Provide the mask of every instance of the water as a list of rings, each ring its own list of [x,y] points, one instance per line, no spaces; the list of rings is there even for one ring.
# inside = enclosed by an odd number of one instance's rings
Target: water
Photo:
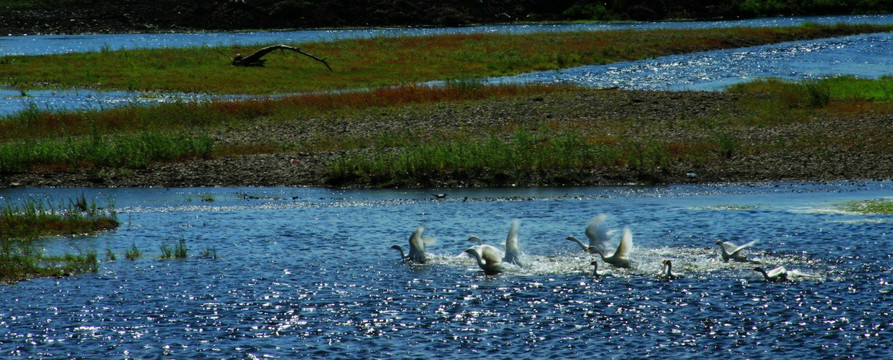
[[[893,23],[893,14],[874,15],[821,16],[811,17],[787,17],[724,21],[637,22],[621,23],[563,24],[494,25],[448,28],[383,28],[361,29],[233,32],[177,33],[145,34],[141,33],[125,34],[32,35],[0,37],[0,56],[19,55],[40,55],[145,48],[175,48],[205,46],[246,45],[331,41],[342,39],[390,36],[416,36],[465,33],[515,33],[624,30],[635,29],[702,29],[709,28],[798,26],[806,22],[830,25],[839,23],[884,25]]]
[[[720,90],[729,85],[764,77],[774,77],[796,80],[842,75],[872,78],[893,74],[889,70],[893,64],[893,34],[883,33],[788,43],[663,57],[653,59],[535,73],[488,80],[495,83],[508,82],[561,82],[593,87],[617,87],[627,89],[675,90]],[[892,24],[893,15],[779,18],[718,22],[672,22],[605,24],[526,25],[485,26],[461,28],[413,29],[323,30],[276,32],[145,34],[120,34],[21,36],[0,38],[0,55],[31,55],[116,49],[174,47],[321,41],[360,37],[460,33],[572,31],[599,31],[624,29],[754,27],[793,26],[808,21],[825,24],[852,23]],[[0,114],[10,114],[31,107],[54,110],[99,109],[133,103],[147,105],[176,101],[195,101],[209,98],[207,94],[170,94],[127,92],[102,92],[82,89],[26,92],[0,89]]]
[[[573,358],[696,357],[705,354],[730,358],[890,358],[893,354],[892,216],[841,211],[840,203],[893,197],[893,181],[833,183],[787,183],[590,188],[450,189],[445,200],[435,200],[427,190],[346,191],[312,188],[70,189],[0,189],[4,201],[16,201],[31,194],[59,199],[81,194],[101,200],[114,196],[122,226],[114,231],[90,237],[48,239],[44,245],[50,252],[111,248],[119,260],[102,262],[98,272],[65,279],[36,279],[4,287],[0,302],[0,358],[272,358],[457,358],[480,357],[535,359],[556,356]],[[605,212],[611,227],[629,226],[634,235],[636,270],[599,269],[611,275],[597,280],[589,277],[591,258],[564,237],[581,236],[588,219]],[[512,218],[521,219],[520,244],[531,267],[515,272],[486,277],[468,257],[459,256],[473,234],[494,245],[503,240]],[[760,239],[747,255],[770,266],[782,265],[798,274],[792,283],[765,283],[750,265],[718,261],[718,239],[741,243]],[[434,256],[430,264],[415,266],[400,262],[390,244],[405,244],[412,230],[420,224],[439,241],[428,249]],[[185,239],[191,257],[179,260],[158,260],[160,244]],[[656,277],[661,259],[671,259],[682,279],[664,282]],[[123,252],[135,244],[147,256],[137,261],[123,260]],[[209,247],[217,250],[217,260],[201,256]]]
[[[645,60],[579,67],[561,70],[530,73],[517,76],[489,79],[494,83],[570,83],[596,88],[616,87],[625,89],[678,91],[685,90],[717,91],[735,84],[769,77],[790,80],[812,80],[844,75],[875,79],[893,74],[893,33],[878,33],[816,40],[789,42],[778,44],[668,56]]]

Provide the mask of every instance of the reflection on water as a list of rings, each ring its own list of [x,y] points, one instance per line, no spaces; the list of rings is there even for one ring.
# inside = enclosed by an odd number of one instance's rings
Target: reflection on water
[[[114,196],[122,226],[118,230],[90,237],[45,240],[45,247],[52,252],[107,249],[120,254],[135,244],[147,257],[136,261],[102,261],[99,272],[68,279],[37,279],[5,287],[0,303],[0,358],[118,357],[147,358],[281,358],[308,357],[375,358],[460,358],[490,356],[529,359],[548,357],[693,357],[708,351],[732,358],[893,357],[893,317],[891,240],[893,216],[849,213],[840,208],[846,202],[893,197],[893,182],[844,183],[786,183],[642,187],[515,189],[452,189],[439,201],[424,190],[336,190],[307,188],[78,189],[0,189],[4,201],[16,201],[32,193],[57,199],[81,194],[99,199]],[[581,236],[588,219],[606,212],[610,228],[630,227],[634,235],[636,270],[614,269],[601,262],[599,280],[589,276],[591,258],[564,237]],[[461,255],[473,234],[498,247],[514,217],[520,219],[520,243],[530,266],[499,276],[485,276],[469,258]],[[742,243],[758,239],[747,255],[769,266],[782,265],[799,274],[793,283],[767,283],[745,263],[722,263],[716,239]],[[418,224],[437,239],[430,265],[412,265],[399,261],[390,244],[404,244]],[[183,238],[188,243],[189,259],[158,260],[160,243]],[[662,259],[672,259],[680,279],[668,282],[657,278]],[[204,258],[202,251],[215,247],[219,259]]]
[[[842,75],[849,75],[864,78],[876,78],[893,75],[893,33],[880,33],[818,40],[802,41],[753,47],[668,56],[653,59],[601,65],[586,66],[562,70],[531,73],[512,77],[490,79],[494,82],[556,82],[577,84],[594,88],[617,87],[625,89],[656,90],[697,90],[708,91],[721,90],[733,84],[769,77],[793,80],[818,79]]]

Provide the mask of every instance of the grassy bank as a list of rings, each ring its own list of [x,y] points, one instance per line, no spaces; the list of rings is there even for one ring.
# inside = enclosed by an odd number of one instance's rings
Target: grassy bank
[[[0,84],[17,89],[50,88],[84,88],[232,94],[268,94],[340,89],[372,88],[444,79],[512,75],[527,72],[648,58],[666,55],[862,33],[891,31],[891,26],[851,25],[825,26],[812,24],[797,27],[684,30],[659,30],[523,34],[466,34],[392,38],[387,37],[319,43],[293,44],[307,52],[326,59],[336,71],[329,71],[321,64],[296,54],[271,53],[265,67],[233,67],[229,61],[236,53],[247,54],[259,48],[238,46],[167,49],[122,50],[107,49],[95,53],[42,56],[8,56],[0,59]]]
[[[118,224],[113,207],[109,203],[102,207],[94,201],[89,201],[83,196],[56,204],[48,200],[34,198],[28,199],[20,204],[8,203],[0,209],[0,283],[14,282],[33,277],[62,276],[85,271],[95,271],[97,266],[97,256],[95,250],[79,255],[66,254],[61,256],[51,256],[43,253],[38,242],[40,238],[51,236],[66,236],[92,233],[116,228]]]
[[[762,80],[735,86],[729,92],[738,95],[738,100],[730,107],[696,115],[687,115],[684,108],[663,118],[616,119],[594,122],[587,113],[576,113],[571,109],[563,109],[570,115],[563,119],[532,119],[520,128],[454,136],[441,133],[421,141],[396,141],[411,144],[395,150],[387,146],[370,145],[374,150],[340,158],[330,163],[327,169],[328,182],[338,185],[410,186],[430,184],[430,179],[486,179],[503,184],[538,185],[537,180],[550,177],[528,174],[556,174],[560,177],[594,169],[624,168],[643,179],[660,178],[659,173],[678,164],[696,168],[724,163],[735,157],[778,157],[800,154],[817,161],[838,152],[881,154],[893,151],[893,132],[888,128],[879,128],[861,121],[864,115],[893,113],[892,91],[893,77],[874,80],[842,77],[794,83],[775,80]],[[825,123],[833,123],[856,130],[828,129]],[[367,140],[368,144],[384,143],[384,138]]]
[[[607,90],[589,90],[563,86],[527,85],[486,86],[471,80],[450,82],[446,87],[410,86],[349,93],[297,96],[277,99],[181,104],[58,113],[31,111],[0,120],[0,173],[60,171],[87,167],[142,168],[159,161],[183,161],[268,153],[323,153],[348,151],[347,155],[335,158],[321,170],[329,185],[370,186],[415,186],[419,179],[485,179],[477,184],[512,183],[538,184],[524,177],[534,174],[622,169],[658,179],[663,170],[677,166],[699,167],[721,164],[740,156],[804,153],[822,157],[833,151],[880,154],[893,151],[893,136],[882,121],[865,122],[864,118],[878,119],[893,112],[890,96],[893,78],[870,80],[845,77],[798,83],[764,80],[736,86],[720,98],[736,99],[719,105],[687,101],[697,94],[655,92],[644,94]]]

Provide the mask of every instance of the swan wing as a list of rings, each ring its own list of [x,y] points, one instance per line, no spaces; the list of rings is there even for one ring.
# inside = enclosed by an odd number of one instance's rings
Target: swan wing
[[[480,254],[482,259],[489,265],[495,265],[501,263],[500,256],[499,252],[493,251],[495,250],[492,246],[488,247],[483,245],[480,249]]]
[[[516,264],[520,265],[520,259],[521,253],[518,240],[518,234],[519,220],[515,219],[512,223],[506,241],[505,251],[505,255],[503,259],[503,262]]]
[[[603,226],[603,222],[606,218],[607,215],[601,214],[591,220],[587,226],[585,232],[590,244],[590,247],[594,249],[594,251],[604,254],[605,252],[605,244],[608,240],[609,236],[607,228]]]
[[[618,258],[628,258],[628,254],[629,254],[632,248],[632,236],[631,232],[628,228],[624,228],[620,244],[619,244],[616,252],[611,257]]]
[[[408,256],[412,260],[418,262],[425,262],[425,247],[424,243],[422,239],[422,234],[425,227],[419,226],[412,234],[409,240],[410,247]]]
[[[779,266],[767,272],[767,276],[770,278],[775,278],[787,273],[786,269],[782,266]]]
[[[735,255],[740,251],[745,249],[753,245],[758,242],[758,240],[754,240],[750,242],[740,246],[736,246],[733,244],[731,244],[731,249],[727,248],[726,249],[726,244],[730,244],[730,243],[727,242],[723,243],[723,246],[730,255]]]
[[[738,246],[731,242],[727,241],[724,241],[720,243],[723,250],[723,252],[727,254],[731,254],[735,252],[735,249],[739,247]]]
[[[423,243],[425,247],[433,245],[436,243],[437,239],[436,237],[427,236],[423,236],[422,239],[422,243]]]

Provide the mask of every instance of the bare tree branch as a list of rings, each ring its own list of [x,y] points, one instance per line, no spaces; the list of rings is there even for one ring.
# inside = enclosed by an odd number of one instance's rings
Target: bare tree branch
[[[323,63],[330,71],[334,71],[325,60],[304,52],[298,48],[282,44],[277,45],[269,46],[258,50],[250,55],[244,57],[240,54],[238,54],[232,59],[231,64],[235,66],[263,66],[266,60],[261,58],[265,55],[276,50],[290,50],[306,56]]]

